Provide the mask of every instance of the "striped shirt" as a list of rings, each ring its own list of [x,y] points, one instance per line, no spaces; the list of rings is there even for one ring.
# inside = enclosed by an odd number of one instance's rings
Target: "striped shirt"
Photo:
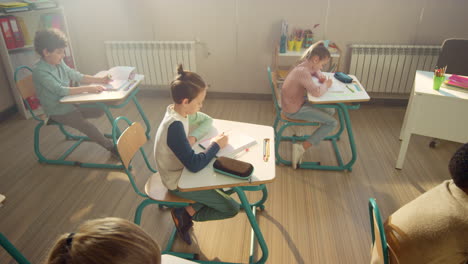
[[[305,61],[294,68],[287,76],[285,80],[281,89],[281,101],[282,111],[291,114],[296,113],[301,107],[304,104],[305,100],[304,96],[308,93],[315,97],[320,97],[329,90],[325,85],[326,84],[316,85],[312,80],[312,76],[319,76],[320,71],[312,72],[305,66]]]

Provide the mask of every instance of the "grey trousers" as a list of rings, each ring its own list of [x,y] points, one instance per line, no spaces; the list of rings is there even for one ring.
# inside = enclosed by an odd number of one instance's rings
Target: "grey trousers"
[[[101,117],[104,113],[103,109],[97,108],[82,108],[78,107],[73,111],[63,115],[54,115],[48,116],[53,120],[62,124],[76,129],[81,132],[87,136],[93,141],[97,143],[103,147],[108,150],[113,150],[113,143],[108,139],[91,123],[86,118],[96,118]]]
[[[338,126],[338,122],[333,116],[335,112],[335,108],[319,108],[309,102],[305,102],[302,106],[297,112],[292,114],[288,113],[285,113],[286,116],[293,119],[305,120],[311,122],[317,122],[321,124],[312,134],[307,140],[309,142],[313,145],[317,145],[331,132]]]

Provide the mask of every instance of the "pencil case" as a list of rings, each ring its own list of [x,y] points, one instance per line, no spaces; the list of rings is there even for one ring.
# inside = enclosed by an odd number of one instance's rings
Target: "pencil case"
[[[216,159],[213,165],[214,171],[225,175],[239,179],[249,180],[250,179],[254,169],[252,164],[245,162],[226,157],[220,157]]]
[[[334,75],[335,78],[340,81],[344,83],[352,83],[353,79],[348,75],[342,72],[336,72]]]

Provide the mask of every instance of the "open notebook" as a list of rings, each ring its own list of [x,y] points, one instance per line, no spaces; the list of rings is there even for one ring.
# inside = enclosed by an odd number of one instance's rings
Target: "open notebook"
[[[218,157],[224,156],[227,157],[232,157],[238,153],[256,144],[257,143],[255,139],[245,134],[235,131],[219,131],[213,127],[205,137],[201,140],[198,143],[201,148],[206,149],[212,142],[215,137],[223,132],[228,136],[228,145],[219,151],[217,154]]]
[[[123,90],[127,88],[134,82],[133,80],[135,76],[135,67],[123,66],[117,66],[112,68],[107,71],[101,71],[94,76],[99,77],[108,76],[113,80],[107,84],[98,84],[104,86],[108,90],[112,91]]]

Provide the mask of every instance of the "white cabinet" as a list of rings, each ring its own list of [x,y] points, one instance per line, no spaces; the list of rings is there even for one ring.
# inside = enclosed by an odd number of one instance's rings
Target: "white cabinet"
[[[19,112],[24,118],[30,118],[30,114],[24,105],[23,101],[16,87],[14,79],[14,72],[17,67],[24,65],[32,67],[39,58],[34,49],[33,43],[35,32],[41,29],[51,27],[59,28],[67,35],[69,42],[65,61],[68,65],[76,68],[72,54],[71,43],[68,32],[68,28],[64,11],[62,7],[48,9],[34,10],[11,13],[0,13],[0,18],[4,18],[11,15],[17,23],[17,27],[21,30],[24,44],[19,44],[20,47],[12,48],[10,43],[8,49],[5,37],[5,33],[0,33],[0,53],[2,62],[4,66],[6,75]],[[23,70],[21,75],[19,75],[19,80],[28,72]],[[40,108],[36,110],[40,114],[42,110]]]

